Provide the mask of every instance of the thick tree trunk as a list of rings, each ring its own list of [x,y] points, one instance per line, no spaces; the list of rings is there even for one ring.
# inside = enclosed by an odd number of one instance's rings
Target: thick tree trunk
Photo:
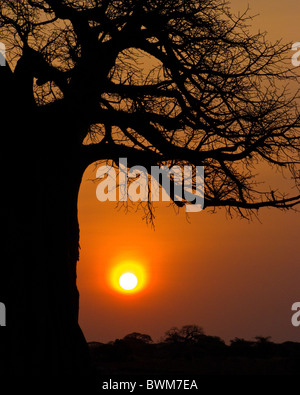
[[[5,303],[7,315],[6,327],[2,328],[1,347],[6,349],[2,356],[2,368],[13,374],[31,376],[65,376],[69,374],[84,375],[89,371],[88,351],[86,342],[78,324],[78,291],[76,285],[76,268],[79,246],[79,230],[77,218],[77,197],[83,170],[80,166],[75,148],[64,143],[65,139],[58,137],[64,133],[63,127],[47,119],[37,119],[30,106],[16,99],[9,70],[5,70],[5,78],[0,100],[3,113],[1,131],[2,140],[1,149],[1,180],[2,184],[1,205],[1,237],[0,302]]]

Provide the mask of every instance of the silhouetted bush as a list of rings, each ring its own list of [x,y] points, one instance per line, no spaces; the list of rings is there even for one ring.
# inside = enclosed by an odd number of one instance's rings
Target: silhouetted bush
[[[206,335],[201,327],[194,325],[186,325],[181,328],[174,327],[167,331],[163,340],[155,344],[149,335],[134,332],[127,335],[122,339],[117,339],[106,344],[95,342],[89,343],[90,352],[94,367],[106,373],[143,374],[189,374],[193,372],[199,374],[297,374],[300,370],[300,343],[288,342],[278,344],[271,342],[270,337],[256,336],[253,341],[237,337],[230,341],[230,345],[226,345],[220,337]]]

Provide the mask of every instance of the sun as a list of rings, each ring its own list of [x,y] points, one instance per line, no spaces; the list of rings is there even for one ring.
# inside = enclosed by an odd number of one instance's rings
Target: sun
[[[138,283],[138,279],[137,278],[133,273],[128,272],[123,274],[122,274],[119,279],[119,283],[121,287],[125,290],[132,290],[136,287]]]
[[[119,292],[129,294],[136,293],[144,289],[147,282],[147,278],[145,268],[143,265],[138,262],[128,260],[120,263],[113,267],[109,275],[109,282],[111,286],[114,290]]]

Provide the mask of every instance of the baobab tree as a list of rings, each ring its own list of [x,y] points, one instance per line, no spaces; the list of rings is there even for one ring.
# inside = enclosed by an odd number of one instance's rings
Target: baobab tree
[[[1,266],[1,302],[6,303],[8,337],[5,364],[10,369],[37,375],[44,371],[60,374],[85,371],[88,361],[86,343],[78,324],[78,293],[76,285],[76,265],[79,255],[79,228],[77,216],[77,199],[82,176],[86,168],[95,161],[109,160],[116,164],[121,156],[128,159],[128,166],[139,165],[146,167],[165,164],[205,166],[205,209],[221,207],[246,217],[263,206],[284,209],[293,208],[299,202],[297,166],[299,162],[299,115],[296,104],[296,95],[286,85],[295,78],[284,62],[291,46],[268,42],[264,33],[250,34],[247,26],[250,20],[246,14],[234,17],[223,0],[31,0],[2,0],[0,7],[0,39],[6,46],[6,66],[0,66],[1,98],[1,166],[3,191],[1,195],[2,253]],[[256,172],[268,164],[274,170],[283,169],[296,187],[290,192],[257,184]]]

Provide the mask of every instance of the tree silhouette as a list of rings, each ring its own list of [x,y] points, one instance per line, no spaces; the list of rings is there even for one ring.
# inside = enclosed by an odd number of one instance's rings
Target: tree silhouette
[[[174,327],[173,327],[166,332],[164,341],[168,343],[177,343],[194,344],[198,343],[200,339],[201,339],[205,336],[203,330],[200,326],[196,325],[185,325],[180,328]]]
[[[117,163],[120,157],[128,157],[128,166],[141,165],[149,169],[151,165],[168,164],[205,166],[205,208],[222,206],[246,216],[260,207],[271,206],[286,210],[299,202],[299,194],[288,195],[282,190],[261,189],[255,176],[260,164],[269,164],[275,169],[285,169],[296,186],[299,179],[296,166],[299,156],[299,117],[293,94],[289,94],[286,84],[293,76],[284,65],[283,61],[290,47],[279,43],[269,44],[264,34],[250,34],[247,28],[249,20],[246,14],[238,18],[232,15],[223,0],[84,0],[25,0],[21,2],[2,0],[0,7],[0,38],[7,46],[7,66],[0,67],[2,148],[1,163],[3,190],[1,197],[2,248],[1,285],[2,299],[7,305],[7,324],[10,329],[8,341],[10,369],[38,373],[45,371],[57,373],[83,371],[88,364],[86,343],[78,325],[78,292],[76,286],[76,264],[79,254],[79,229],[77,217],[77,198],[83,172],[89,164],[101,160],[111,160]]]
[[[136,332],[134,332],[127,335],[123,338],[123,341],[127,341],[127,342],[147,344],[152,343],[153,341],[150,335],[140,333]]]

